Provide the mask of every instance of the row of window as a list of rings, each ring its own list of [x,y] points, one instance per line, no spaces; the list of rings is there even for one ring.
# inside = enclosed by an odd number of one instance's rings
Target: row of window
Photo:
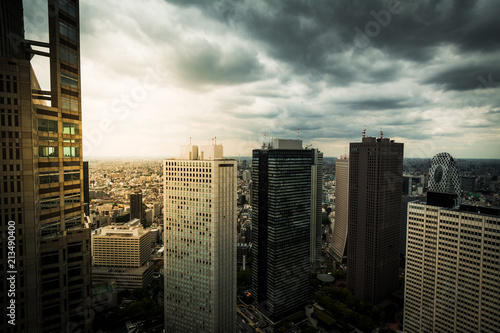
[[[58,133],[58,122],[54,120],[42,119],[38,119],[38,131],[50,132],[54,133]],[[79,134],[79,124],[73,123],[69,123],[63,122],[62,126],[63,134],[70,134],[72,135]]]
[[[58,146],[39,146],[38,153],[38,157],[47,157],[52,158],[59,157]],[[63,157],[80,157],[80,147],[63,147]]]
[[[40,184],[46,184],[59,182],[59,171],[49,171],[47,172],[40,172],[39,180]],[[64,173],[64,181],[70,181],[79,180],[80,178],[80,171],[78,170],[65,170]]]

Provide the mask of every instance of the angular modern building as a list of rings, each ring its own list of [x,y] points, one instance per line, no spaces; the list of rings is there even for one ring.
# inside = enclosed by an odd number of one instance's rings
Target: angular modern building
[[[408,204],[408,226],[406,256],[404,326],[404,332],[436,332],[443,333],[496,332],[500,332],[500,302],[499,276],[500,268],[499,254],[500,244],[500,210],[486,207],[461,206],[452,209],[454,200],[442,200],[450,203],[449,207],[434,206],[424,203],[412,202]]]
[[[16,275],[16,314],[15,327],[8,322],[9,318],[3,315],[0,324],[0,332],[59,332],[68,330],[91,331],[91,306],[90,230],[84,226],[83,207],[81,107],[79,40],[79,0],[48,1],[49,42],[28,41],[24,37],[23,8],[21,0],[0,2],[0,125],[2,147],[0,161],[0,176],[3,180],[1,195],[0,231],[5,236],[9,227],[15,226],[15,263],[9,267],[9,275]],[[42,90],[30,62],[32,56],[41,56],[50,58],[50,90]],[[7,292],[11,286],[7,284],[7,269],[5,265],[0,272],[0,297],[4,305],[12,300]],[[2,263],[7,262],[7,242],[1,241],[0,254]]]
[[[349,188],[349,158],[345,155],[336,159],[335,183],[336,181],[335,192],[335,221],[333,230],[332,241],[330,246],[333,252],[333,258],[341,263],[347,259],[347,247],[348,225],[348,210]]]
[[[350,143],[349,169],[348,248],[347,270],[348,288],[357,298],[376,304],[398,288],[399,284],[400,236],[403,159],[403,144],[382,136],[378,138],[372,137],[363,137],[361,143]]]
[[[236,264],[237,195],[237,169],[235,160],[223,158],[223,145],[199,146],[182,146],[180,158],[163,161],[164,179],[164,205],[165,209],[164,226],[164,276],[165,326],[166,332],[234,332],[236,328]]]
[[[252,165],[252,201],[253,205],[252,218],[252,286],[252,293],[261,308],[273,318],[277,318],[305,304],[308,300],[310,263],[321,258],[321,214],[322,168],[323,154],[316,149],[303,149],[301,140],[288,140],[274,139],[271,144],[266,144],[260,149],[253,150]]]

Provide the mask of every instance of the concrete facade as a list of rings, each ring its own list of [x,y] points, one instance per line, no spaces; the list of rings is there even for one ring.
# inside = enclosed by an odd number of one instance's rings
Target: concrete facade
[[[165,211],[164,226],[165,326],[166,332],[234,332],[236,328],[236,234],[237,209],[236,196],[237,174],[236,161],[222,158],[222,145],[201,146],[199,155],[192,155],[199,149],[182,147],[180,159],[164,160],[164,203]],[[183,159],[190,156],[197,156],[199,159]]]

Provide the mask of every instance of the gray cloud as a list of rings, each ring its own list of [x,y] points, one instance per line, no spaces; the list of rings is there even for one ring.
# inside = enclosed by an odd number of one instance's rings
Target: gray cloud
[[[98,129],[101,110],[145,87],[142,80],[153,71],[162,72],[162,80],[139,101],[133,101],[134,107],[128,116],[116,120],[116,128],[133,129],[138,136],[156,136],[151,145],[167,141],[174,146],[176,136],[210,139],[216,135],[228,143],[234,140],[240,142],[225,150],[231,154],[250,155],[239,149],[250,149],[267,133],[268,137],[295,138],[299,127],[301,140],[319,143],[328,156],[340,154],[348,143],[360,139],[362,129],[366,124],[370,135],[378,135],[381,127],[385,135],[409,143],[404,147],[416,150],[424,143],[437,149],[443,144],[453,148],[456,142],[474,142],[466,151],[475,156],[490,154],[492,137],[498,141],[500,65],[498,61],[500,54],[500,8],[494,0],[456,1],[425,0],[419,1],[400,0],[395,8],[388,7],[391,1],[305,0],[268,1],[256,0],[195,1],[191,0],[145,0],[141,2],[124,0],[119,2],[87,1],[80,3],[81,19],[82,87],[85,128]],[[47,38],[41,17],[46,15],[35,0],[24,0],[27,20],[27,35],[34,39]],[[94,150],[106,154],[114,149],[103,145]],[[135,145],[121,137],[119,144]]]

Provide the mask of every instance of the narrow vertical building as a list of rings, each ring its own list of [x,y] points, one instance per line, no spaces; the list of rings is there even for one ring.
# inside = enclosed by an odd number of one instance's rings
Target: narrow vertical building
[[[164,181],[164,199],[165,215],[164,219],[165,259],[164,269],[165,281],[164,297],[165,301],[165,332],[234,332],[236,328],[236,236],[237,205],[236,198],[237,175],[236,160],[223,158],[223,145],[201,146],[198,152],[198,146],[181,146],[181,158],[163,161]]]
[[[302,141],[274,139],[270,144],[254,150],[252,160],[252,201],[253,205],[252,242],[252,293],[263,310],[273,318],[278,318],[308,302],[309,272],[310,263],[320,259],[321,249],[321,203],[323,155],[316,149],[302,149]]]
[[[90,216],[90,198],[89,169],[89,162],[87,161],[83,161],[83,187],[84,189],[83,194],[84,212],[86,216]]]
[[[7,226],[15,225],[15,261],[16,289],[16,317],[15,326],[8,323],[5,315],[0,322],[1,332],[32,332],[91,331],[91,308],[90,229],[84,225],[83,210],[81,107],[80,73],[79,0],[49,0],[43,3],[48,6],[49,42],[24,40],[22,0],[1,1],[0,8],[0,111],[2,142],[0,176],[3,180],[0,232],[6,234]],[[33,56],[49,57],[50,61],[50,90],[42,90],[29,61]],[[1,282],[0,297],[7,302],[6,273],[3,269],[0,273]],[[5,242],[1,242],[0,252],[3,257],[6,253]]]
[[[394,142],[388,138],[363,137],[362,142],[350,144],[349,170],[348,247],[347,261],[348,285],[349,290],[357,297],[366,301],[376,304],[398,288],[401,199],[403,159],[403,144]]]
[[[130,194],[130,220],[138,219],[142,222],[143,217],[144,215],[142,197],[142,193],[132,193],[134,194]]]
[[[349,158],[344,155],[336,160],[335,183],[336,181],[335,192],[335,220],[333,232],[332,242],[330,246],[333,252],[333,256],[335,260],[342,262],[346,260],[347,248],[348,226],[348,210],[349,188]]]

